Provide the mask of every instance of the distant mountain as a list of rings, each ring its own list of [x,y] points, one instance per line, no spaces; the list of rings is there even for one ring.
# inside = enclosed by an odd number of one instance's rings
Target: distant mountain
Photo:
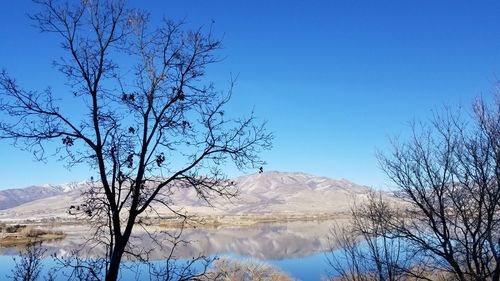
[[[348,211],[353,201],[365,198],[370,189],[365,186],[361,186],[344,179],[338,180],[325,177],[320,177],[298,172],[264,172],[241,177],[233,179],[239,191],[239,195],[229,203],[225,200],[215,200],[214,205],[217,209],[211,211],[222,215],[227,214],[235,215],[256,214],[283,214],[281,215],[335,213]],[[196,194],[192,189],[183,193],[179,192],[174,195],[173,203],[179,208],[186,206],[186,200],[196,198]],[[202,213],[209,211],[201,208],[200,204],[188,204],[186,208],[193,212],[198,211]],[[195,211],[194,206],[199,206]]]
[[[0,190],[0,210],[2,210],[18,206],[22,204],[31,202],[37,200],[55,196],[60,195],[64,193],[72,190],[78,186],[78,184],[51,185],[31,186],[23,188],[14,189]]]
[[[170,207],[193,214],[208,215],[263,215],[276,214],[285,215],[308,214],[328,214],[346,212],[355,200],[364,200],[370,189],[365,186],[361,186],[344,179],[338,180],[301,173],[281,172],[266,172],[235,178],[234,182],[239,190],[239,195],[229,201],[223,198],[216,198],[210,202],[214,206],[209,206],[197,196],[196,190],[190,189],[177,189],[169,199],[171,203]],[[0,219],[27,219],[61,217],[68,217],[68,207],[82,202],[81,193],[84,188],[85,184],[73,184],[75,185],[34,186],[26,188],[0,191]],[[155,206],[157,211],[161,214],[169,215],[170,211],[164,206]]]

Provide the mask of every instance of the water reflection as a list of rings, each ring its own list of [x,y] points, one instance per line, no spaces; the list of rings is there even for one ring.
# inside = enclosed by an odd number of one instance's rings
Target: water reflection
[[[253,257],[261,259],[278,259],[307,256],[317,252],[323,251],[328,249],[328,245],[327,236],[331,223],[327,221],[321,222],[302,222],[267,224],[263,224],[251,227],[236,227],[216,229],[202,229],[192,230],[186,233],[187,240],[195,241],[192,246],[196,250],[208,255],[219,253],[234,253],[240,255]]]
[[[187,258],[200,255],[212,255],[227,253],[267,260],[276,260],[309,256],[319,252],[328,250],[328,233],[335,221],[327,220],[323,221],[277,223],[267,223],[248,226],[238,226],[211,228],[186,228],[182,236],[183,240],[190,241],[190,243],[177,247],[175,253],[177,258]],[[144,231],[137,232],[131,240],[133,246],[150,251],[149,259],[163,259],[170,250],[170,244],[166,241],[170,238],[165,232],[171,233],[179,230],[171,229],[158,229],[150,229],[150,235]],[[89,229],[82,226],[68,226],[61,229],[67,233],[67,237],[59,241],[52,241],[43,243],[50,253],[55,253],[59,256],[69,256],[72,251],[80,249],[90,233]],[[85,255],[98,256],[105,254],[104,248],[94,246],[91,250],[89,245]],[[20,248],[10,247],[8,248],[0,248],[0,255],[15,255]],[[151,233],[167,247],[162,248],[152,242]]]

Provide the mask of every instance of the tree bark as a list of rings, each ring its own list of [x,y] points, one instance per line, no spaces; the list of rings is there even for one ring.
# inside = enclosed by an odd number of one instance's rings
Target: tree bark
[[[118,275],[121,262],[128,239],[123,238],[118,241],[116,241],[112,256],[111,256],[109,268],[107,272],[105,280],[108,281],[115,281],[118,279]]]

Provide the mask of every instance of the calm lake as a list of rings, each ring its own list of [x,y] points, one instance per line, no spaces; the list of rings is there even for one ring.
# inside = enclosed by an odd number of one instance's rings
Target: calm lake
[[[337,222],[325,220],[327,221],[296,222],[280,223],[267,223],[249,226],[230,226],[215,228],[186,228],[183,233],[183,239],[191,242],[175,249],[175,256],[180,259],[190,259],[201,254],[209,256],[227,256],[231,258],[244,260],[248,259],[270,263],[300,280],[319,280],[329,272],[327,261],[325,254],[330,248],[328,238],[330,228]],[[71,226],[63,228],[68,237],[63,240],[43,243],[49,253],[55,253],[61,257],[68,257],[70,252],[81,247],[84,240],[82,233],[88,232],[80,226]],[[13,248],[0,248],[0,280],[5,279],[14,266],[13,257],[17,255],[19,249]],[[150,259],[156,260],[160,263],[170,249],[161,249],[157,247],[151,247]],[[149,235],[145,233],[139,233],[134,237],[133,242],[136,246],[145,247],[140,245],[152,245]],[[169,239],[167,235],[163,233],[164,229],[155,232],[156,239],[163,240]],[[97,247],[88,252],[88,255],[102,255],[104,251]],[[50,257],[43,260],[46,268],[52,267],[53,262]],[[133,278],[125,274],[121,280],[128,280]],[[140,280],[150,280],[145,275]],[[169,230],[170,234],[176,230]]]

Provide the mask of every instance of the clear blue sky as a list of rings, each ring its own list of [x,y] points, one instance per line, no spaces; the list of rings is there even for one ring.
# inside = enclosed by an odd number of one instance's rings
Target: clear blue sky
[[[262,155],[268,163],[265,170],[298,171],[336,178],[346,178],[358,183],[378,187],[386,185],[386,179],[379,169],[374,155],[376,147],[383,150],[389,145],[386,137],[405,133],[407,120],[429,118],[433,110],[445,104],[468,106],[475,95],[488,95],[493,91],[500,68],[500,1],[494,1],[297,1],[290,0],[284,1],[256,0],[248,1],[196,1],[136,0],[129,4],[151,11],[158,20],[162,15],[175,19],[186,19],[190,26],[209,25],[213,19],[215,31],[224,38],[225,49],[221,53],[226,59],[212,68],[213,79],[222,89],[230,73],[240,75],[230,112],[241,113],[254,109],[257,115],[268,121],[268,127],[276,136],[273,150]],[[27,87],[40,88],[64,82],[51,66],[51,61],[60,54],[57,41],[50,35],[38,33],[25,14],[38,8],[28,0],[1,1],[0,8],[0,68],[6,69]],[[90,174],[84,166],[67,171],[60,162],[35,163],[30,154],[14,148],[7,142],[0,142],[0,188],[19,187],[32,184],[55,183],[86,179]]]

